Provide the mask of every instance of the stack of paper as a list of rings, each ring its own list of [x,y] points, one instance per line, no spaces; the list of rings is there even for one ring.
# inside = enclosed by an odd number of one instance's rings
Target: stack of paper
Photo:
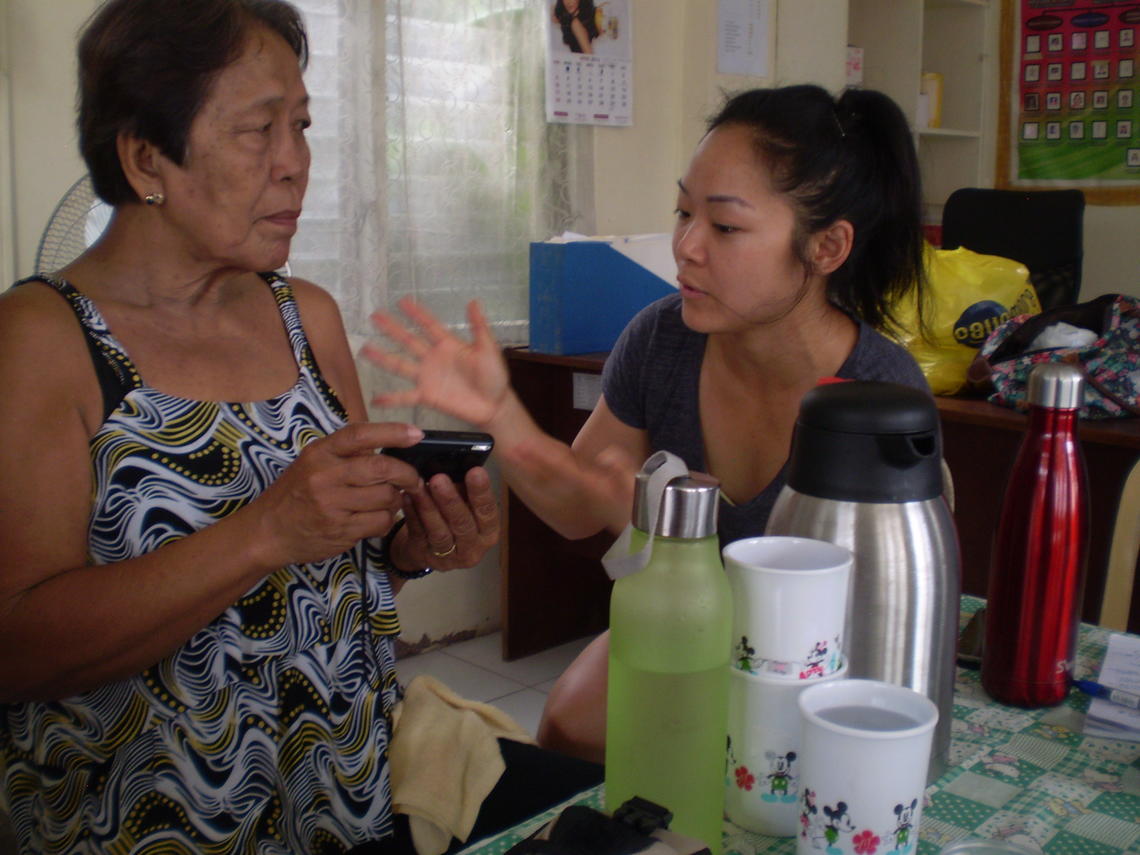
[[[1140,695],[1140,637],[1113,633],[1110,637],[1099,680],[1102,685]],[[1140,711],[1100,698],[1094,698],[1089,707],[1084,731],[1086,735],[1115,739],[1140,741]]]

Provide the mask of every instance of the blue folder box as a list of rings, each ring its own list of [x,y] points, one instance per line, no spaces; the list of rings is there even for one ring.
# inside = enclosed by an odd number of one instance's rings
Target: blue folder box
[[[614,249],[607,241],[574,241],[565,243],[533,241],[530,245],[530,347],[533,351],[562,355],[602,352],[610,350],[627,323],[646,305],[677,290],[651,270]]]

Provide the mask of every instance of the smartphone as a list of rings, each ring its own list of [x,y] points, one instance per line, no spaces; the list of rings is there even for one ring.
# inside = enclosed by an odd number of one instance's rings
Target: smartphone
[[[431,430],[425,430],[423,439],[413,446],[384,448],[381,453],[404,461],[414,466],[419,474],[426,480],[439,473],[447,474],[454,482],[462,483],[466,470],[483,464],[491,453],[493,446],[493,436],[482,432]]]

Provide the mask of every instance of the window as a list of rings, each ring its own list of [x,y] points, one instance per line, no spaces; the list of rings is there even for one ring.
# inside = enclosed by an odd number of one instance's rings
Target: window
[[[312,56],[306,78],[313,100],[313,165],[305,212],[290,263],[294,272],[328,287],[339,300],[351,339],[372,334],[367,315],[408,293],[425,302],[448,324],[462,324],[467,300],[480,299],[503,344],[527,341],[529,243],[572,226],[568,147],[574,129],[545,123],[543,72],[547,4],[526,0],[390,0],[386,3],[353,3],[346,0],[298,0],[310,32]]]

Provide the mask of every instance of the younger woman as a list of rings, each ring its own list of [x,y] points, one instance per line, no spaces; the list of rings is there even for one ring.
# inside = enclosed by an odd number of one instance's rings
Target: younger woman
[[[847,90],[837,100],[820,87],[803,85],[745,92],[730,99],[711,122],[678,186],[673,246],[679,291],[648,306],[625,329],[603,369],[603,396],[570,447],[541,432],[511,390],[504,361],[477,304],[468,308],[474,336],[470,343],[453,335],[421,307],[407,300],[400,307],[420,329],[414,333],[386,313],[375,316],[378,328],[403,348],[404,355],[367,351],[376,363],[415,382],[413,388],[377,399],[391,405],[427,404],[493,433],[503,477],[523,502],[563,536],[580,539],[605,528],[618,533],[629,521],[634,472],[651,453],[663,448],[681,456],[691,469],[712,473],[722,484],[719,530],[722,543],[762,533],[782,484],[801,397],[824,377],[893,381],[927,389],[925,378],[908,352],[876,331],[890,324],[891,306],[922,283],[919,169],[904,115],[888,97],[870,90]],[[539,738],[547,746],[600,761],[603,756],[608,635],[602,634],[565,673],[550,694]]]

